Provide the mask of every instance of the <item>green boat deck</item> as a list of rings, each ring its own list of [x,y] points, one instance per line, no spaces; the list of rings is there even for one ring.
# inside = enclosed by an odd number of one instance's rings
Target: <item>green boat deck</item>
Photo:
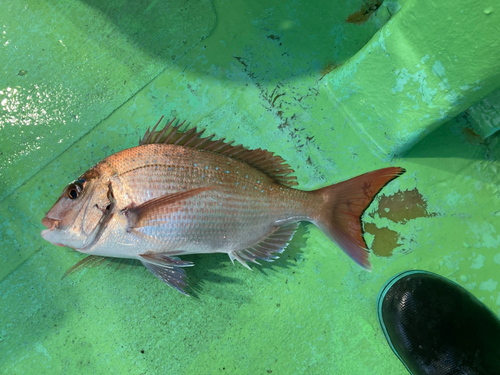
[[[500,5],[492,0],[473,2],[464,0],[338,1],[147,0],[17,1],[1,1],[0,158],[0,372],[7,374],[126,374],[406,374],[406,370],[389,348],[377,321],[375,300],[380,287],[396,273],[410,269],[425,269],[460,283],[500,316],[500,38]],[[279,260],[248,270],[221,254],[183,257],[197,265],[187,270],[195,295],[188,298],[163,284],[142,266],[113,264],[83,270],[60,280],[65,271],[85,256],[70,249],[52,245],[41,238],[41,220],[66,185],[104,157],[137,144],[139,137],[163,115],[180,119],[249,148],[263,148],[282,156],[294,169],[301,189],[312,190],[390,165],[407,168],[407,173],[385,187],[363,216],[366,239],[371,249],[372,272],[363,271],[313,225],[305,222]]]

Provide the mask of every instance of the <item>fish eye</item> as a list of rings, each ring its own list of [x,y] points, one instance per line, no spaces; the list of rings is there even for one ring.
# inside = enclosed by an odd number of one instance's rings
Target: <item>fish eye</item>
[[[68,189],[68,190],[67,194],[70,199],[76,199],[79,195],[78,189],[77,189],[75,185],[71,185]]]
[[[83,190],[85,180],[81,179],[79,179],[69,185],[67,191],[67,197],[73,200],[78,198]]]

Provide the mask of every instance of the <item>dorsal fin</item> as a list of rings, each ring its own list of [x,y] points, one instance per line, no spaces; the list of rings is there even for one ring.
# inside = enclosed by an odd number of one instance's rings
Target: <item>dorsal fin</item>
[[[192,128],[186,132],[181,132],[180,129],[185,122],[174,124],[175,118],[168,122],[162,130],[155,130],[163,119],[163,115],[152,130],[148,128],[143,138],[139,140],[139,145],[154,144],[173,144],[182,146],[211,152],[230,157],[244,162],[259,170],[275,180],[277,182],[288,187],[298,185],[295,176],[289,176],[294,172],[290,167],[282,158],[266,150],[261,149],[251,150],[246,149],[241,145],[233,146],[234,141],[230,142],[225,142],[225,138],[217,140],[213,140],[215,133],[207,137],[201,137],[205,130],[197,131],[196,127]]]

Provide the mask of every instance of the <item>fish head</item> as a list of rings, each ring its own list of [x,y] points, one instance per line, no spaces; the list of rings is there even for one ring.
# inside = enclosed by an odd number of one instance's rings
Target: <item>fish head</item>
[[[84,173],[81,177],[67,185],[59,198],[42,220],[42,224],[48,228],[40,232],[44,239],[58,246],[66,246],[81,251],[93,244],[106,217],[110,217],[114,204],[114,200],[109,179],[102,175],[97,171],[92,169]]]

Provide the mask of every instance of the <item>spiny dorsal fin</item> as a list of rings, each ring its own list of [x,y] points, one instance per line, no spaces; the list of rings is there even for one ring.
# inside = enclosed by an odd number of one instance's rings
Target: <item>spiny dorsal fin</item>
[[[282,158],[266,150],[259,149],[253,150],[248,150],[241,145],[233,146],[234,141],[230,142],[225,142],[225,138],[217,140],[213,140],[215,133],[207,137],[201,137],[205,130],[197,131],[196,127],[192,128],[184,133],[180,131],[180,128],[186,121],[172,125],[176,119],[174,118],[160,131],[155,130],[163,119],[163,115],[152,130],[148,129],[142,140],[139,141],[139,145],[154,144],[173,144],[211,152],[227,156],[242,161],[263,172],[279,183],[286,186],[294,186],[298,185],[295,176],[289,176],[294,172],[290,167]]]

